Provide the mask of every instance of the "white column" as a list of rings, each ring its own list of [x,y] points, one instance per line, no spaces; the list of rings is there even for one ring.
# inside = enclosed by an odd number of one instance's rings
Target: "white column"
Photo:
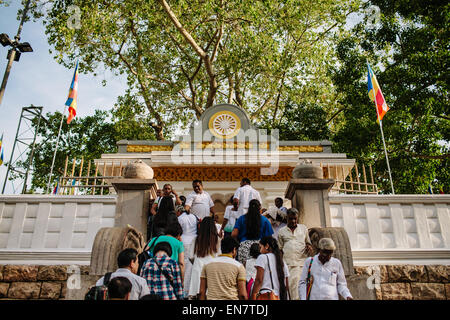
[[[85,248],[88,249],[92,249],[92,246],[94,242],[95,237],[98,231],[102,226],[102,216],[104,208],[104,207],[103,203],[91,203],[89,211],[88,228],[86,235],[85,242]]]
[[[390,204],[389,206],[391,214],[391,217],[393,225],[393,230],[395,241],[396,248],[409,248],[409,246],[407,238],[407,234],[403,218],[403,213],[402,208],[400,204]]]
[[[416,224],[417,231],[420,247],[421,248],[432,248],[432,241],[430,235],[427,219],[426,215],[426,211],[423,204],[414,204],[412,205]]]
[[[448,248],[450,247],[450,215],[449,208],[447,204],[436,204],[435,206],[437,211],[437,215],[444,244],[445,247]]]
[[[357,233],[355,217],[354,213],[353,204],[349,203],[343,203],[341,204],[342,208],[343,220],[344,228],[346,231],[348,235],[352,249],[358,249],[359,245],[357,239]]]
[[[370,241],[370,248],[375,249],[382,249],[383,247],[382,232],[379,219],[379,211],[377,205],[373,203],[369,203],[364,206],[365,207],[368,226],[369,237]]]
[[[20,240],[23,229],[27,208],[27,203],[18,203],[15,205],[13,219],[8,239],[7,246],[8,249],[15,249],[20,247]]]
[[[40,203],[38,209],[34,232],[33,233],[31,247],[32,249],[42,248],[45,241],[45,235],[47,231],[48,225],[48,221],[51,209],[52,203],[46,202],[48,203]]]
[[[58,248],[71,248],[72,242],[73,233],[74,225],[77,209],[77,203],[65,203],[64,207],[63,216],[61,223],[60,235],[58,243]]]

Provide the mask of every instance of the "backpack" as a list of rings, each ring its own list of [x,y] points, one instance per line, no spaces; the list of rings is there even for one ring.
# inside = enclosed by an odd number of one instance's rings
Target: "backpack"
[[[108,290],[107,286],[110,280],[112,272],[107,272],[104,277],[103,284],[99,286],[94,286],[89,289],[85,296],[85,300],[108,300]]]
[[[153,257],[153,251],[152,253],[153,247],[154,247],[159,236],[158,236],[153,242],[151,246],[147,250],[148,244],[145,246],[143,251],[139,254],[138,255],[138,260],[139,264],[138,269],[136,274],[139,275],[140,275],[142,267],[147,260]],[[151,240],[149,243],[152,242]]]

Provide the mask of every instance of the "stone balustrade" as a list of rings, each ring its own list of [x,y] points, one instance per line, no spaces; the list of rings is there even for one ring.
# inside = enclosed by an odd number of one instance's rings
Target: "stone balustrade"
[[[117,196],[65,196],[19,195],[17,196],[0,196],[0,264],[6,263],[11,264],[59,264],[63,263],[72,264],[89,264],[92,245],[97,231],[103,227],[113,227],[114,221]]]
[[[330,208],[331,222],[332,227],[343,227],[347,231],[351,244],[355,265],[390,264],[450,264],[450,195],[330,195],[328,200]]]
[[[328,202],[332,227],[344,227],[350,239],[355,266],[394,264],[433,264],[450,265],[450,195],[337,195],[329,194]],[[71,264],[88,265],[95,235],[102,227],[113,227],[117,201],[117,196],[63,196],[21,195],[19,196],[0,196],[0,264],[31,264],[48,265]],[[282,194],[281,190],[272,181],[260,186],[257,181],[254,186],[259,190],[264,201],[269,205],[277,195]],[[209,183],[209,191],[213,196],[221,186]],[[185,193],[191,190],[178,188]],[[230,187],[230,194],[235,190]]]

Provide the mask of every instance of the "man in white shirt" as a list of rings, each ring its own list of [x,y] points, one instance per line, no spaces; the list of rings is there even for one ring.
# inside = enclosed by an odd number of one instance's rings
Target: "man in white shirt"
[[[307,300],[307,283],[312,281],[312,288],[311,288],[309,300],[338,300],[340,295],[347,300],[353,300],[352,296],[348,288],[342,264],[338,259],[331,257],[336,248],[333,240],[329,238],[322,238],[319,242],[319,254],[306,259],[299,282],[299,295],[301,300]]]
[[[214,211],[214,203],[210,196],[207,192],[203,190],[203,186],[201,180],[194,180],[192,184],[194,191],[192,192],[186,197],[185,210],[197,216],[201,221],[205,217],[212,215],[214,217],[215,212]]]
[[[234,195],[234,200],[238,205],[238,218],[243,215],[247,213],[250,200],[257,199],[262,205],[262,201],[259,192],[252,187],[249,178],[243,178],[240,183],[240,187],[236,191]]]
[[[232,195],[229,201],[230,205],[225,208],[225,211],[223,221],[219,234],[221,237],[229,235],[231,235],[233,229],[236,221],[238,217],[237,218],[238,212],[238,208],[237,203],[234,202],[233,197]]]
[[[176,205],[181,205],[182,203],[181,199],[180,198],[176,192],[172,187],[170,184],[165,184],[162,190],[162,194],[160,189],[158,189],[157,193],[157,197],[153,203],[151,209],[151,214],[154,216],[159,208],[161,199],[165,196],[169,196],[172,197],[174,203],[174,207],[175,209]]]
[[[139,263],[138,258],[138,254],[136,250],[132,248],[127,248],[120,252],[117,259],[118,265],[118,269],[111,274],[111,279],[118,277],[124,277],[128,279],[132,284],[132,288],[129,296],[129,300],[139,300],[141,297],[151,293],[150,292],[146,280],[140,276],[136,275],[138,269]],[[104,284],[103,283],[104,277],[102,277],[97,281],[96,286],[100,286]]]
[[[277,238],[279,246],[283,253],[283,258],[288,266],[290,275],[289,282],[290,296],[291,300],[299,300],[298,291],[298,286],[304,263],[307,254],[312,254],[313,250],[309,236],[308,229],[305,224],[298,224],[298,217],[299,211],[295,208],[290,208],[287,212],[287,226],[279,229]]]

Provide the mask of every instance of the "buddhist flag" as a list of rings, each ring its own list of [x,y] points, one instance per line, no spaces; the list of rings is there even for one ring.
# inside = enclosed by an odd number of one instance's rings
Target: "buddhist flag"
[[[4,159],[3,152],[2,142],[3,140],[3,133],[0,139],[0,165],[4,164],[3,163],[3,157]]]
[[[372,101],[376,102],[377,114],[377,121],[381,121],[384,116],[389,109],[387,105],[375,75],[372,70],[369,64],[367,62],[368,72],[368,93],[369,97]]]
[[[77,105],[77,101],[78,81],[78,60],[77,62],[73,77],[69,92],[68,98],[65,104],[65,105],[69,106],[69,115],[67,120],[67,124],[69,124],[76,115]]]
[[[56,194],[58,193],[59,187],[59,181],[58,181],[53,191],[53,194],[57,195]]]

